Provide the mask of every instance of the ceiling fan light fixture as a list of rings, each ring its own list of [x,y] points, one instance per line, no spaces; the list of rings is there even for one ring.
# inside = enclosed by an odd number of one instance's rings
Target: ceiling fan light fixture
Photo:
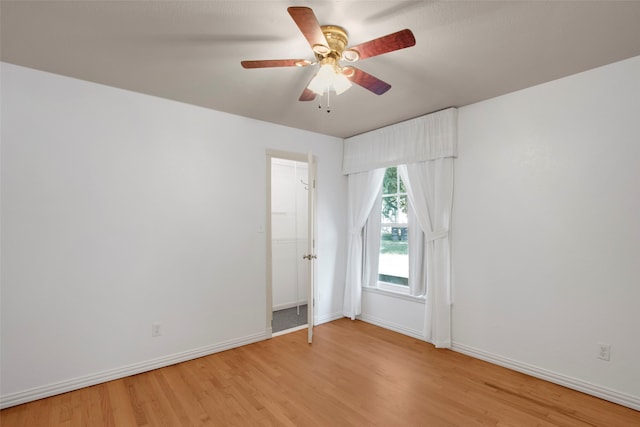
[[[326,91],[333,90],[338,96],[350,88],[352,84],[342,73],[337,71],[335,67],[330,62],[322,65],[315,76],[310,82],[307,88],[318,95],[322,95]]]
[[[350,88],[352,85],[348,78],[344,75],[341,73],[337,73],[335,76],[333,83],[333,88],[337,95],[341,94]]]
[[[321,95],[332,85],[334,72],[333,67],[329,64],[325,64],[320,66],[319,70],[310,82],[308,86],[308,89],[319,95]]]

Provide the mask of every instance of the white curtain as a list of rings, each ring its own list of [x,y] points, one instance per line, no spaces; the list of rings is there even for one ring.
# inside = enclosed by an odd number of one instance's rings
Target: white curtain
[[[363,235],[363,286],[372,287],[377,287],[380,249],[381,216],[382,200],[382,187],[381,187],[375,200],[365,225]]]
[[[408,221],[409,273],[408,282],[409,294],[413,296],[425,297],[426,291],[426,279],[425,275],[426,257],[426,253],[424,249],[425,243],[425,235],[419,223],[415,208],[409,198]],[[399,166],[398,171],[403,181],[407,184],[408,180],[406,174],[406,168]]]
[[[451,344],[451,302],[450,251],[449,236],[453,191],[453,158],[448,157],[398,167],[399,172],[405,183],[409,199],[414,210],[419,225],[425,236],[422,255],[410,242],[410,257],[425,257],[424,275],[420,276],[424,282],[418,289],[426,289],[425,332],[425,339],[431,342],[437,347],[449,348]],[[416,252],[413,254],[412,245]]]
[[[347,269],[344,298],[343,314],[352,319],[361,314],[363,263],[363,249],[362,232],[370,212],[380,190],[385,173],[385,169],[376,169],[371,171],[349,174],[348,179],[348,225],[349,229],[348,242]]]
[[[416,213],[416,219],[424,233],[424,243],[420,245],[420,233],[408,236],[415,241],[422,250],[422,254],[412,255],[418,263],[411,262],[410,271],[415,279],[410,282],[411,295],[426,295],[425,339],[440,347],[451,347],[451,294],[449,233],[453,185],[453,160],[457,155],[457,109],[450,108],[349,138],[344,141],[343,172],[351,177],[363,173],[392,166],[407,165],[405,184],[409,184],[411,202]],[[352,319],[361,312],[361,288],[363,272],[362,247],[362,230],[376,194],[377,186],[367,187],[366,195],[349,181],[349,238],[347,276],[345,291],[344,314]],[[378,186],[384,176],[381,171]]]

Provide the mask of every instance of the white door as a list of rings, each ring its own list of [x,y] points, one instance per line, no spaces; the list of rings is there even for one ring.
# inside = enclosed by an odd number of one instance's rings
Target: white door
[[[316,224],[316,211],[315,207],[316,201],[316,168],[315,159],[310,151],[307,158],[308,165],[308,226],[308,248],[307,257],[309,264],[309,271],[308,309],[308,343],[312,343],[313,337],[313,329],[315,306],[315,269],[317,256],[316,251],[316,237],[315,232]]]
[[[300,270],[300,277],[304,277],[306,289],[301,295],[306,294],[307,312],[308,342],[312,342],[315,298],[315,244],[316,238],[315,233],[316,207],[316,162],[311,152],[307,154],[267,150],[267,225],[266,229],[267,251],[267,308],[266,331],[268,335],[272,337],[273,308],[278,302],[273,293],[279,288],[277,282],[284,278],[278,272],[282,273],[282,267],[274,257],[274,242],[278,240],[281,227],[274,226],[274,218],[281,218],[281,215],[275,215],[278,208],[274,205],[273,192],[276,186],[272,179],[272,164],[273,160],[299,162],[307,168],[306,177],[297,177],[305,180],[299,182],[307,191],[307,199],[299,198],[300,202],[305,204],[306,211],[304,217],[307,224],[300,224],[300,238],[305,235],[307,243],[299,248],[304,252],[299,254],[295,260],[304,264],[304,270]],[[288,279],[283,281],[288,283]]]

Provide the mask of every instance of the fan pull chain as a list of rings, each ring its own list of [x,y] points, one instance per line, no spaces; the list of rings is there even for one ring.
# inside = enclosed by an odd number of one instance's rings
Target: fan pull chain
[[[327,108],[326,112],[329,113],[331,112],[330,105],[330,89],[328,86],[327,91]]]
[[[326,112],[329,113],[331,112],[330,103],[330,87],[328,87],[326,92],[327,96],[327,108]],[[319,99],[320,99],[320,101],[318,105],[318,109],[322,109],[322,94]]]

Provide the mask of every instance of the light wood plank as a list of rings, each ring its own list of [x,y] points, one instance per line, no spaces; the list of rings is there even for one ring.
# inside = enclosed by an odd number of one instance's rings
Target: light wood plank
[[[543,427],[620,426],[640,426],[640,412],[448,350],[436,349],[427,343],[361,322],[343,319],[316,327],[313,346],[307,344],[305,330],[168,367],[7,409],[0,412],[0,423],[3,427],[88,426],[424,426],[539,426]]]

